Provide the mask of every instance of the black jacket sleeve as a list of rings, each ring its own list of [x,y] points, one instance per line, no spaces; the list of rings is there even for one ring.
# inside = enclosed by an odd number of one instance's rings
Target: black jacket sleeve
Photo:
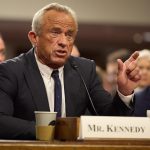
[[[16,92],[18,92],[17,77],[16,79],[14,72],[13,74],[14,68],[12,67],[11,69],[10,66],[4,63],[0,65],[0,139],[35,139],[35,121],[30,121],[15,117],[14,114],[14,104],[15,98],[18,93]]]

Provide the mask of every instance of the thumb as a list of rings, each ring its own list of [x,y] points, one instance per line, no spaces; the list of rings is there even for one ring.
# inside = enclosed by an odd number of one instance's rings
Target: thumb
[[[123,63],[121,59],[117,59],[118,67],[118,76],[123,70]]]

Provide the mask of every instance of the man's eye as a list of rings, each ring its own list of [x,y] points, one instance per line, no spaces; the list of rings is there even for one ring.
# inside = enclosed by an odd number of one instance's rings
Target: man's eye
[[[72,38],[74,36],[72,34],[68,34],[67,37]]]
[[[139,69],[142,70],[144,68],[141,66],[139,66]]]
[[[147,70],[150,71],[150,67],[147,67]]]
[[[55,37],[59,35],[61,33],[58,31],[52,31],[50,32],[53,37]]]
[[[69,37],[73,37],[73,33],[72,32],[68,32],[66,35]]]
[[[73,40],[74,38],[74,37],[73,33],[67,33],[66,36],[68,39],[69,40]]]
[[[59,34],[59,31],[52,31],[52,33],[57,34]]]

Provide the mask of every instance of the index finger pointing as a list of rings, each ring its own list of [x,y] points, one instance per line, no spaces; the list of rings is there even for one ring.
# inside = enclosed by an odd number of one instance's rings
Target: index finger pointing
[[[128,65],[133,61],[134,61],[138,58],[139,54],[138,50],[137,52],[136,50],[130,57],[129,59],[125,61],[126,65]]]

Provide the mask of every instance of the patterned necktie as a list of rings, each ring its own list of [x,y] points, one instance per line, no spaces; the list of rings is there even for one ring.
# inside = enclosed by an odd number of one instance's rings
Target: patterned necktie
[[[54,111],[57,112],[57,117],[61,117],[61,108],[62,98],[62,94],[61,83],[59,77],[59,71],[57,70],[53,70],[53,71],[51,75],[54,80]]]

